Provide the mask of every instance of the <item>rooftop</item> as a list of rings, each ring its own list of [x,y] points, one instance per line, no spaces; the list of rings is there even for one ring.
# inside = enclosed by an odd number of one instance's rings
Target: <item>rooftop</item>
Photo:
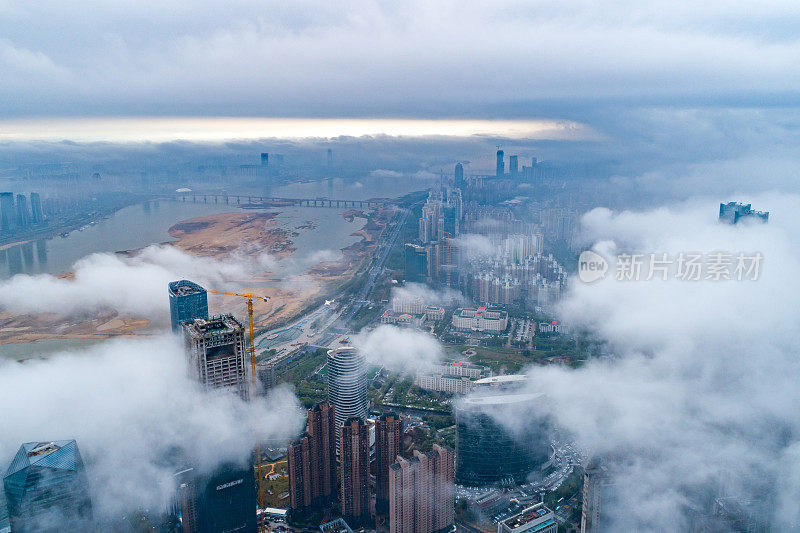
[[[496,394],[471,396],[462,400],[461,403],[464,407],[498,406],[530,402],[541,399],[545,396],[544,393],[515,393],[513,394]]]
[[[511,374],[507,375],[503,375],[484,378],[475,381],[475,385],[483,385],[520,383],[527,380],[527,376],[523,374]]]
[[[180,296],[205,293],[205,289],[201,286],[188,280],[181,280],[169,283],[169,291],[171,295]]]
[[[4,477],[10,476],[32,465],[36,465],[45,468],[53,468],[65,470],[76,470],[81,463],[81,460],[75,440],[61,440],[57,441],[49,441],[31,442],[23,444],[18,451]]]
[[[203,319],[199,318],[189,322],[184,323],[184,328],[194,337],[232,333],[239,331],[243,331],[243,326],[232,314],[226,314]]]
[[[542,502],[531,507],[525,509],[520,513],[512,517],[505,520],[504,523],[507,527],[513,530],[542,518],[551,513],[550,509],[546,507]]]

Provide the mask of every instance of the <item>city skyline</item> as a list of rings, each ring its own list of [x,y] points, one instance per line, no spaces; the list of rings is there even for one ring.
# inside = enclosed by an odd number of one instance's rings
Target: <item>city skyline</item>
[[[27,533],[31,523],[81,519],[74,531],[185,533],[416,533],[658,531],[793,531],[800,528],[800,421],[797,417],[800,335],[794,310],[800,295],[800,171],[799,6],[791,2],[677,4],[663,0],[606,4],[575,1],[461,3],[450,0],[389,4],[376,0],[331,5],[320,0],[116,4],[8,1],[0,13],[0,404],[5,405],[0,445],[4,483],[0,507],[0,533]]]

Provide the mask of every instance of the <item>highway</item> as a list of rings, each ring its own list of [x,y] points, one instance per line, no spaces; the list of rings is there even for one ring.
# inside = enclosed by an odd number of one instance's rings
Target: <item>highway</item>
[[[346,324],[340,325],[346,327],[351,319],[360,311],[367,302],[367,298],[371,292],[377,278],[383,270],[384,263],[404,226],[411,211],[410,209],[406,209],[402,213],[392,229],[390,234],[386,238],[382,238],[377,251],[370,265],[366,281],[361,289],[354,298],[351,309],[346,316]]]
[[[263,333],[257,337],[256,341],[260,348],[264,348],[267,340],[273,336],[297,328],[297,335],[283,343],[272,345],[278,352],[269,362],[277,363],[288,355],[300,344],[314,344],[324,337],[327,330],[339,331],[343,334],[350,334],[349,322],[363,307],[378,277],[382,273],[384,264],[390,252],[401,232],[411,211],[406,209],[395,217],[395,221],[387,235],[380,237],[378,247],[369,265],[369,269],[364,283],[351,302],[349,310],[343,315],[326,306],[321,306],[308,315],[302,316],[289,325]],[[324,324],[318,329],[314,329],[313,324],[319,316],[323,316]]]

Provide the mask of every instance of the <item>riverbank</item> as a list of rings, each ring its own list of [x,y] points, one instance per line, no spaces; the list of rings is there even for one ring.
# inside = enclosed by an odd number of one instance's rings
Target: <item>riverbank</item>
[[[325,227],[315,222],[303,221],[297,226],[279,226],[281,211],[223,213],[191,218],[174,224],[167,233],[176,241],[165,243],[195,256],[229,260],[233,257],[245,257],[253,260],[253,264],[261,264],[265,253],[270,256],[263,262],[265,270],[241,280],[234,280],[237,292],[249,292],[271,298],[268,302],[254,301],[256,328],[261,330],[294,320],[308,309],[308,305],[339,291],[370,254],[375,242],[386,225],[391,208],[381,207],[368,214],[360,211],[343,211],[340,216],[351,222],[358,218],[365,219],[365,224],[350,235],[361,237],[358,241],[341,249],[341,260],[320,262],[310,265],[300,274],[284,277],[281,272],[281,260],[300,261],[308,258],[292,258],[296,251],[292,238],[302,231],[325,231]],[[168,324],[139,317],[118,316],[114,310],[104,310],[76,318],[52,313],[44,314],[13,315],[7,312],[0,312],[0,344],[23,343],[44,339],[103,339],[116,336],[145,335],[167,328]],[[246,317],[245,300],[237,297],[209,294],[211,313],[233,313],[242,320]],[[138,249],[118,253],[133,257]],[[60,276],[68,280],[72,277],[69,272]],[[231,287],[218,287],[227,290]]]

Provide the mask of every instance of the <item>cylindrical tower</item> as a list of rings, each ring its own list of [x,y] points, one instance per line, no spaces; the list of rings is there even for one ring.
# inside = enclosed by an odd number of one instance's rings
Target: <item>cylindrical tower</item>
[[[334,406],[335,420],[337,431],[348,418],[353,417],[365,418],[368,410],[367,397],[366,360],[364,355],[348,344],[343,344],[341,347],[328,351],[327,362],[327,367],[329,391],[329,400]]]

